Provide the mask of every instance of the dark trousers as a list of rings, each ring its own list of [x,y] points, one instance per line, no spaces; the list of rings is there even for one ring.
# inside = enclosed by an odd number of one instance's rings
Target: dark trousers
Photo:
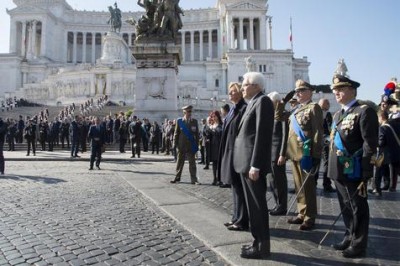
[[[99,144],[93,144],[92,142],[91,149],[90,164],[90,168],[93,168],[94,163],[96,160],[96,166],[98,167],[100,166],[101,158],[101,145]]]
[[[9,136],[8,141],[9,151],[15,151],[15,145],[14,138],[13,136]]]
[[[125,151],[125,145],[127,141],[128,140],[124,138],[120,138],[119,149],[120,153],[124,153]]]
[[[29,155],[32,148],[33,155],[34,154],[35,156],[36,150],[36,139],[29,139],[28,137],[27,142],[27,155]]]
[[[343,210],[342,214],[344,223],[346,228],[344,239],[351,241],[351,246],[359,250],[365,250],[367,247],[368,238],[369,218],[370,220],[369,211],[369,206],[367,201],[367,197],[363,197],[358,194],[357,188],[360,182],[335,181],[335,185],[337,189],[337,193],[341,210]]]
[[[72,158],[73,156],[77,156],[79,148],[79,141],[77,140],[72,140],[71,143],[71,154]]]
[[[322,165],[323,171],[323,187],[326,188],[331,187],[332,183],[330,179],[327,175],[328,169],[329,150],[329,142],[324,142],[324,143],[321,156],[321,161],[320,168]],[[318,174],[315,175],[315,177],[316,185],[319,176],[319,172],[318,170]]]
[[[205,147],[201,145],[200,148],[201,162],[199,163],[204,164],[205,164]]]
[[[268,243],[268,246],[270,241],[269,224],[269,217],[267,204],[266,197],[266,173],[260,172],[260,176],[257,181],[253,181],[248,178],[248,173],[244,174],[241,174],[241,180],[244,192],[245,199],[250,223],[251,231],[252,235],[255,239],[253,244]]]
[[[140,158],[140,153],[141,149],[140,145],[140,141],[136,141],[133,139],[131,139],[131,149],[132,155],[134,158],[137,154],[138,158]]]
[[[268,175],[270,182],[271,190],[276,203],[276,205],[274,209],[279,210],[287,210],[287,201],[288,185],[286,173],[286,165],[277,165],[277,163],[276,162],[272,162],[272,173],[268,174]]]
[[[206,149],[204,150],[205,156],[205,164],[208,168],[209,167],[211,154],[211,149],[210,144],[208,141],[204,147]]]
[[[4,174],[5,168],[5,163],[3,151],[4,147],[4,142],[0,142],[0,174]]]
[[[62,134],[61,136],[61,140],[62,148],[64,148],[64,142],[66,139],[67,144],[67,148],[71,147],[70,146],[69,134]]]
[[[231,190],[232,188],[233,208],[232,221],[234,224],[244,228],[248,228],[249,226],[249,221],[244,192],[242,184],[240,180],[240,176],[241,175],[237,174],[237,181],[232,183]]]
[[[384,180],[384,185],[386,188],[386,190],[389,186],[390,182],[390,165],[388,164],[382,164],[381,167],[377,167],[375,168],[373,184],[372,187],[378,191],[379,192],[381,192],[382,188],[381,187],[382,177]]]
[[[158,155],[159,153],[159,142],[157,141],[153,142],[151,142],[152,151],[153,155],[155,151]]]

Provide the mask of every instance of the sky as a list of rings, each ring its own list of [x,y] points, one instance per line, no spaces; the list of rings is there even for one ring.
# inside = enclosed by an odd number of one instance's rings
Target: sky
[[[350,78],[361,83],[361,87],[358,90],[358,98],[378,102],[385,86],[394,76],[400,80],[400,0],[283,0],[268,0],[268,15],[272,16],[272,25],[273,49],[282,50],[290,48],[289,36],[290,18],[292,18],[292,29],[294,56],[300,58],[306,56],[311,64],[309,68],[310,82],[315,85],[330,84],[339,59],[343,58],[347,66]],[[6,13],[6,8],[11,9],[15,7],[13,0],[0,0],[0,53],[7,53],[9,49],[9,17]],[[104,10],[115,2],[114,0],[66,0],[74,9],[83,10]],[[180,6],[184,9],[214,7],[218,0],[180,0]],[[116,0],[121,11],[144,11],[136,4],[137,0]],[[247,0],[237,0],[241,2]]]

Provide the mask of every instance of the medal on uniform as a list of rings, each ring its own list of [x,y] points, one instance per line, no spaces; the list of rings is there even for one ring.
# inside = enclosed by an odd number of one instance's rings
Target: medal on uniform
[[[343,164],[344,168],[344,172],[342,173],[347,174],[353,174],[353,161],[351,157],[347,157],[344,161]]]

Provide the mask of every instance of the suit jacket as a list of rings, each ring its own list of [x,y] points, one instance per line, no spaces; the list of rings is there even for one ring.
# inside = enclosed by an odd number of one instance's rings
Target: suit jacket
[[[279,156],[286,156],[287,143],[288,135],[288,123],[287,119],[285,120],[276,120],[275,118],[273,128],[272,142],[271,159],[274,163],[278,160]]]
[[[271,100],[264,94],[260,92],[251,100],[239,124],[239,131],[234,144],[234,168],[236,172],[245,174],[249,172],[250,168],[254,167],[259,169],[265,173],[271,172],[271,148],[274,114],[274,109]]]
[[[323,114],[322,110],[318,104],[311,102],[299,107],[292,113],[298,122],[306,138],[311,139],[311,157],[320,160],[323,146]],[[287,157],[293,161],[300,161],[303,156],[303,142],[296,134],[293,126],[289,117],[289,130],[287,152]]]
[[[339,162],[339,158],[336,147],[333,140],[335,134],[338,130],[344,146],[351,155],[362,148],[362,178],[369,178],[373,176],[373,166],[370,162],[371,156],[376,153],[376,149],[378,145],[378,133],[379,125],[376,111],[366,105],[361,105],[357,102],[345,112],[345,119],[339,119],[341,112],[340,110],[335,114],[333,120],[336,126],[332,129],[331,136],[331,146],[329,155],[328,172],[328,177],[337,180],[346,180],[346,177],[344,173],[344,166]]]
[[[394,135],[393,136],[393,131],[389,128],[392,127],[396,134],[397,134],[398,138],[400,138],[400,118],[395,118],[397,119],[393,119],[389,120],[387,124],[391,126],[389,127],[390,126],[381,125],[379,129],[379,148],[384,150],[385,152],[385,156],[384,163],[395,163],[400,161],[400,146],[397,141]]]
[[[236,184],[240,183],[240,175],[234,170],[233,163],[233,157],[234,145],[235,141],[238,131],[239,124],[246,109],[247,105],[243,99],[235,105],[234,113],[232,117],[228,120],[224,121],[219,152],[218,169],[218,175],[221,179],[224,184]]]
[[[104,144],[105,140],[105,127],[101,125],[100,124],[98,129],[96,125],[91,125],[91,126],[88,132],[88,138],[91,142],[91,146],[98,145],[100,146]]]
[[[179,124],[177,120],[174,135],[174,146],[178,148],[180,152],[187,153],[193,153],[191,147],[191,145],[192,145],[190,141],[183,132],[181,126],[180,128]],[[187,128],[192,135],[197,145],[198,145],[199,141],[199,131],[198,124],[197,120],[192,118],[188,121],[184,120],[184,118],[181,118],[184,123],[185,123]]]

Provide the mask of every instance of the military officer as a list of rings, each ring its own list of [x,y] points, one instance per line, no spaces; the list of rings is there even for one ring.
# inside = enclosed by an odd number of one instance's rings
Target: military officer
[[[317,103],[312,102],[313,86],[302,80],[297,80],[296,85],[295,92],[297,100],[299,104],[298,108],[294,110],[289,119],[289,129],[287,151],[287,156],[292,162],[293,176],[295,184],[295,189],[297,193],[297,217],[288,219],[288,223],[293,224],[300,224],[299,230],[309,230],[313,228],[317,214],[316,191],[315,176],[317,173],[322,151],[323,127],[323,113],[320,107]]]
[[[365,191],[366,189],[366,180],[373,176],[373,165],[371,161],[371,157],[376,151],[378,143],[378,133],[379,125],[376,112],[371,107],[361,104],[356,100],[357,90],[360,84],[344,76],[336,74],[333,78],[332,89],[337,101],[343,108],[334,115],[331,136],[331,143],[328,167],[328,176],[335,181],[340,207],[342,211],[343,219],[346,228],[343,241],[332,246],[337,250],[341,250],[344,257],[352,258],[359,257],[364,255],[367,247],[369,220],[369,208]]]
[[[195,155],[198,151],[199,135],[199,131],[198,124],[197,120],[192,118],[192,114],[193,106],[189,105],[182,108],[183,112],[183,117],[177,119],[174,135],[174,147],[177,147],[178,151],[176,171],[175,179],[170,181],[172,183],[180,182],[185,159],[186,157],[189,162],[189,170],[192,184],[200,184],[196,174],[197,169],[196,168]]]

